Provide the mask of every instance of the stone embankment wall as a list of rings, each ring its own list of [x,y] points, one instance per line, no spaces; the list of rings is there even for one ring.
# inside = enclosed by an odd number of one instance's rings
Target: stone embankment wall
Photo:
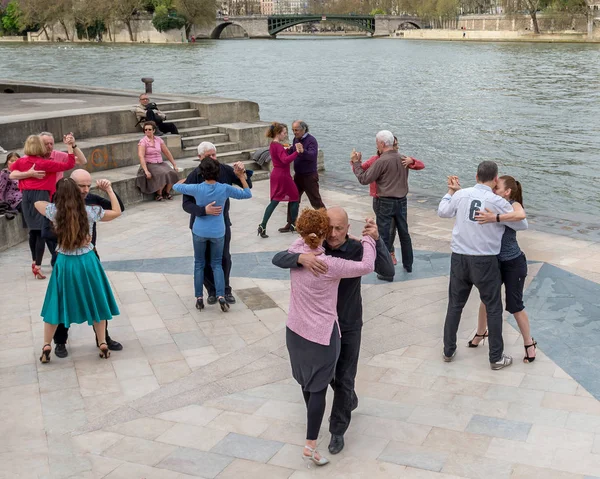
[[[464,15],[459,17],[458,24],[458,29],[463,28],[467,30],[486,31],[505,31],[509,32],[524,31],[533,31],[533,23],[529,15],[516,16],[508,15]],[[542,33],[561,33],[567,31],[583,33],[587,33],[588,26],[588,22],[585,15],[559,15],[538,14],[538,25]]]
[[[460,41],[503,41],[526,42],[589,42],[590,40],[587,34],[576,32],[567,32],[535,35],[530,31],[496,31],[444,30],[429,29],[425,30],[409,30],[397,32],[394,37],[408,39],[435,40]],[[593,42],[597,38],[592,38]]]
[[[184,28],[171,30],[164,32],[158,32],[152,24],[152,15],[141,15],[131,22],[133,37],[133,43],[182,43],[187,41]],[[30,32],[25,39],[31,42],[56,42],[67,41],[67,35],[64,27],[59,23],[46,27],[47,36],[43,29],[36,32]],[[129,31],[126,25],[121,22],[114,22],[108,26],[110,31],[103,34],[102,41],[106,43],[110,42],[119,43],[132,43]],[[248,38],[248,33],[238,25],[229,25],[221,34],[220,38],[227,39]],[[202,27],[193,26],[190,33],[198,38],[209,38],[215,25]],[[69,42],[83,42],[95,41],[86,37],[78,39],[75,25],[67,25]],[[7,37],[15,40],[6,41],[23,41],[23,37]]]
[[[150,15],[133,20],[131,23],[134,42],[139,43],[181,43],[186,40],[185,29],[175,29],[164,32],[157,31],[152,24]],[[67,36],[64,27],[58,23],[51,26],[46,26],[47,35],[43,30],[28,33],[28,41],[33,42],[54,42],[67,41]],[[116,22],[109,25],[110,33],[104,32],[102,40],[104,42],[130,43],[131,39],[127,26],[121,22]],[[88,40],[86,37],[79,39],[74,25],[67,25],[69,41],[74,42],[88,42],[95,39]]]

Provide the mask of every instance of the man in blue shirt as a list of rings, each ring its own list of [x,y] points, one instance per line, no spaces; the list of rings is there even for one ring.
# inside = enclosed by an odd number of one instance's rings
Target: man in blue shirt
[[[194,196],[183,195],[182,206],[185,211],[190,214],[190,221],[189,226],[192,230],[196,216],[220,215],[222,211],[225,223],[225,238],[222,263],[225,279],[225,300],[230,304],[234,304],[236,300],[232,293],[230,284],[231,260],[230,246],[231,238],[231,223],[229,215],[230,203],[228,198],[223,209],[213,203],[203,206],[197,206]],[[214,275],[210,266],[210,245],[206,252],[207,265],[204,272],[204,285],[208,293],[207,302],[210,305],[217,303]],[[227,164],[220,163],[220,174],[218,182],[226,184],[242,186],[241,182],[234,172],[234,168],[245,169],[243,162],[237,162],[232,167]],[[201,142],[198,147],[198,157],[200,161],[208,156],[218,163],[216,148],[211,142]],[[186,178],[185,184],[201,184],[204,180],[197,166]],[[253,171],[245,170],[249,188],[253,188],[251,178]]]

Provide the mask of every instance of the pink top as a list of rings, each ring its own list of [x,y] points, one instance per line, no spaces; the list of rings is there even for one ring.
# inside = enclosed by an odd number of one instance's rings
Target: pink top
[[[64,163],[68,163],[68,153],[60,151],[54,150],[50,153],[49,159],[52,160]],[[62,171],[56,173],[56,180],[57,182],[61,179],[63,178],[64,174]]]
[[[362,169],[365,170],[369,169],[372,164],[379,159],[380,155],[374,155],[365,162],[361,164]],[[413,163],[407,169],[417,170],[421,170],[425,167],[423,162],[412,157],[409,157],[413,159]],[[377,187],[376,182],[372,182],[369,186],[370,192],[370,196],[376,198],[378,197],[377,192]]]
[[[337,298],[340,279],[345,278],[353,278],[373,272],[376,255],[375,242],[370,236],[363,236],[361,241],[363,246],[363,256],[361,261],[351,261],[322,254],[318,258],[328,265],[328,272],[317,277],[305,267],[290,270],[291,284],[291,293],[287,327],[294,332],[307,340],[323,345],[329,345],[333,327],[337,320]],[[312,253],[325,251],[321,246],[318,250],[310,249],[303,239],[299,237],[291,246],[287,252],[294,253]]]
[[[155,136],[153,143],[149,138],[145,136],[137,143],[145,148],[144,160],[145,158],[146,163],[162,163],[163,159],[161,153],[161,148],[164,143],[160,137]]]

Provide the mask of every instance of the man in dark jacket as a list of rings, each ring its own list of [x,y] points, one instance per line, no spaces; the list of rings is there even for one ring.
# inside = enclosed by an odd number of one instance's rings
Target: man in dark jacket
[[[85,170],[81,169],[76,169],[70,176],[76,183],[86,204],[91,206],[96,205],[100,206],[106,210],[111,210],[111,202],[107,199],[101,196],[89,193],[92,183],[91,175]],[[69,329],[63,325],[59,324],[54,335],[55,351],[55,355],[60,358],[68,357],[68,352],[66,345]],[[120,343],[110,338],[106,329],[106,342],[109,349],[113,351],[119,351],[124,348]],[[96,229],[96,225],[94,222],[91,242],[95,247],[97,238]],[[124,204],[118,195],[116,195],[122,212],[125,210]],[[51,231],[46,231],[46,236],[55,234]],[[96,337],[96,344],[98,342]]]
[[[329,447],[330,454],[338,454],[344,447],[344,435],[351,421],[351,413],[358,405],[358,399],[354,389],[361,343],[362,315],[361,277],[341,279],[338,291],[337,310],[341,336],[341,349],[334,376],[331,385],[334,391],[334,396],[329,429],[332,435]],[[348,236],[349,226],[347,213],[340,207],[332,207],[327,210],[330,223],[330,229],[326,240],[323,245],[325,249],[325,254],[347,260],[358,261],[362,260],[363,250],[362,243]],[[273,264],[282,268],[306,267],[317,276],[327,271],[327,266],[313,254],[295,254],[284,251],[274,255]],[[362,234],[372,236],[376,241],[376,249],[375,272],[386,277],[394,277],[395,271],[391,256],[385,244],[379,236],[374,220],[369,219]]]
[[[225,279],[225,299],[230,305],[236,302],[230,285],[231,259],[230,249],[231,233],[231,223],[229,215],[230,202],[228,198],[223,208],[214,206],[214,202],[203,206],[197,205],[194,196],[183,195],[182,206],[185,211],[190,214],[190,229],[192,229],[196,216],[217,215],[223,214],[226,229],[222,263]],[[218,181],[225,184],[242,186],[239,179],[234,172],[234,168],[246,171],[248,186],[252,188],[251,178],[253,171],[245,169],[243,162],[237,162],[232,166],[220,163],[220,173]],[[213,271],[210,266],[210,246],[207,244],[206,255],[206,264],[204,272],[204,286],[208,292],[207,304],[215,304],[217,300]],[[216,148],[211,142],[202,142],[198,147],[198,156],[200,160],[209,157],[218,163]],[[187,176],[185,184],[201,184],[204,180],[197,167]]]
[[[309,127],[304,121],[298,120],[292,123],[292,130],[294,134],[294,139],[292,145],[287,152],[289,154],[296,152],[296,144],[300,143],[299,153],[297,157],[294,161],[294,181],[297,187],[299,195],[300,202],[305,191],[313,209],[325,208],[319,192],[319,178],[317,170],[318,148],[318,143],[314,136],[308,133]],[[290,231],[291,217],[290,203],[288,203],[287,224],[277,231],[284,233]]]

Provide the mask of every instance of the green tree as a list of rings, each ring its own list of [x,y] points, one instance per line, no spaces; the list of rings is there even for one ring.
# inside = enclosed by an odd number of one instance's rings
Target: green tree
[[[16,0],[11,0],[6,7],[6,8],[2,13],[1,19],[2,23],[2,27],[5,33],[9,35],[16,35],[20,34],[24,30],[24,26],[22,22],[22,13]]]
[[[184,18],[179,15],[175,10],[169,11],[165,5],[158,5],[155,9],[152,21],[153,26],[160,32],[161,32],[173,29],[179,29],[185,26],[186,22]]]

